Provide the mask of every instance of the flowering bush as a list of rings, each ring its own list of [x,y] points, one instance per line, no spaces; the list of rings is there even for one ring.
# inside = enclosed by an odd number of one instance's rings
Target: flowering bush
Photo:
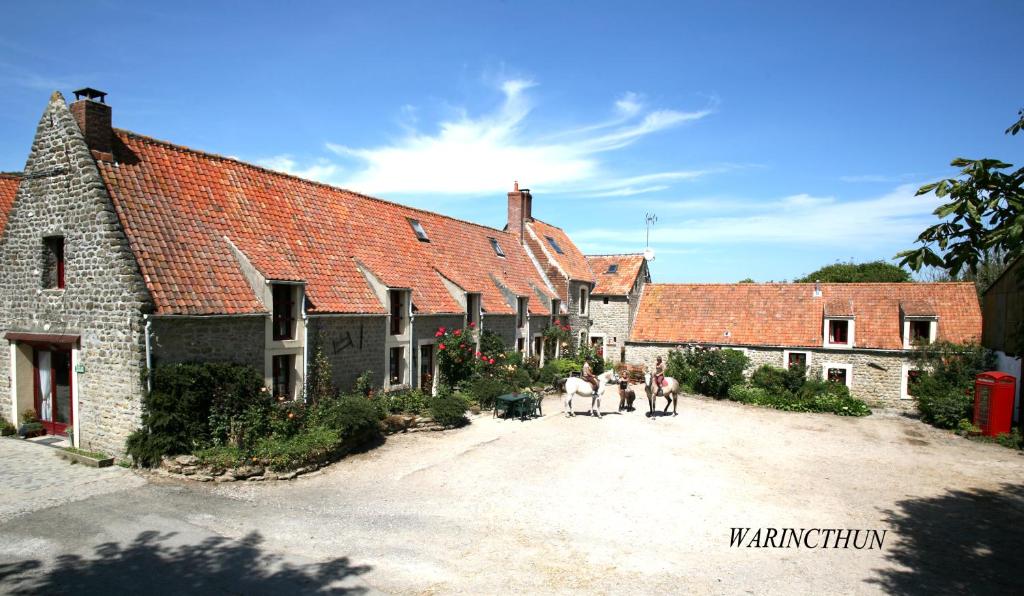
[[[438,369],[442,382],[450,386],[455,386],[469,378],[475,372],[479,369],[484,358],[484,354],[477,350],[475,337],[476,331],[474,323],[470,323],[466,329],[439,327],[435,333],[437,352]]]
[[[571,328],[568,324],[561,321],[559,317],[552,317],[550,325],[544,329],[543,333],[544,343],[544,349],[549,357],[553,357],[556,352],[556,346],[562,346],[561,355],[566,355],[571,345]]]

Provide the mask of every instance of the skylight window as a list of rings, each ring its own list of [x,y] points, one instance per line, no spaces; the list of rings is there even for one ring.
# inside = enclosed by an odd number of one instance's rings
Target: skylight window
[[[419,240],[425,242],[429,242],[429,239],[424,229],[419,221],[415,219],[408,218],[407,220],[412,228],[418,239]]]
[[[497,256],[504,258],[506,256],[499,244],[496,238],[490,237],[489,239],[492,247]]]
[[[548,242],[551,246],[556,252],[558,254],[564,254],[562,249],[554,238],[550,236],[545,236]]]
[[[607,270],[605,273],[609,274],[613,274],[617,273],[618,267],[618,263],[614,263],[609,265]]]

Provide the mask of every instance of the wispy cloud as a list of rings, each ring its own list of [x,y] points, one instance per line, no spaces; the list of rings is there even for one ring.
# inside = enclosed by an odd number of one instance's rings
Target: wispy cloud
[[[709,174],[710,170],[674,171],[611,178],[600,155],[627,147],[647,136],[705,118],[714,111],[714,104],[695,111],[648,108],[640,94],[626,93],[615,99],[609,118],[598,123],[547,133],[542,138],[525,132],[534,104],[529,92],[537,85],[529,79],[510,79],[500,83],[502,101],[494,110],[473,117],[466,109],[437,124],[436,132],[426,133],[419,129],[420,116],[414,106],[403,106],[400,122],[405,134],[388,144],[370,147],[356,147],[335,143],[325,143],[333,158],[310,165],[298,163],[288,155],[265,159],[261,163],[297,174],[316,168],[317,178],[367,193],[432,193],[466,195],[502,192],[516,179],[536,190],[559,192],[587,190],[607,196],[626,196],[666,189],[675,182]]]
[[[818,197],[805,194],[794,195],[770,201],[712,199],[678,203],[682,208],[675,212],[661,213],[662,219],[651,231],[651,246],[668,248],[706,245],[743,244],[754,250],[759,245],[782,245],[814,247],[887,247],[910,243],[933,216],[937,200],[915,196],[916,186],[902,185],[887,194],[871,198],[841,201],[834,197]],[[636,246],[637,229],[601,228],[569,230],[577,243],[606,246],[609,251]],[[727,216],[707,216],[712,205]],[[701,217],[692,217],[694,211],[701,211]]]

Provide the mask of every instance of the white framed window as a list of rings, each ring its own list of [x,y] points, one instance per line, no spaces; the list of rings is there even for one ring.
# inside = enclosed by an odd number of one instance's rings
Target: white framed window
[[[904,349],[911,349],[916,345],[920,343],[925,343],[930,344],[935,342],[937,338],[937,318],[933,317],[905,317],[903,323],[903,327]]]
[[[917,369],[912,365],[908,364],[902,364],[901,384],[900,399],[905,400],[914,399],[914,386],[920,377],[921,371]]]
[[[811,366],[812,353],[810,351],[798,350],[784,350],[782,366],[787,369],[795,365],[803,365],[806,369]]]
[[[845,384],[847,387],[852,389],[853,371],[853,365],[846,363],[839,363],[827,362],[822,365],[822,379],[826,381],[839,382]]]
[[[854,345],[855,325],[855,320],[852,318],[830,318],[826,317],[824,320],[823,331],[823,344],[825,348],[851,349]]]

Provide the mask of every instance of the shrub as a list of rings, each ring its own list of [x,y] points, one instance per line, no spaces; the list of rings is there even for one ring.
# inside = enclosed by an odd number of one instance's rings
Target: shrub
[[[200,464],[216,468],[223,469],[237,467],[246,463],[246,452],[236,447],[228,446],[217,446],[195,452],[195,455],[198,457]]]
[[[730,400],[757,405],[766,405],[769,401],[767,391],[760,387],[744,385],[732,385],[728,391],[728,397]]]
[[[320,427],[311,427],[292,437],[272,437],[261,440],[254,451],[254,456],[258,461],[274,470],[287,470],[327,461],[340,447],[342,440],[342,433],[337,430]]]
[[[331,398],[338,394],[333,382],[333,375],[331,362],[324,353],[323,347],[326,340],[322,332],[317,335],[317,344],[314,350],[310,364],[307,394],[308,400],[314,404]]]
[[[442,381],[450,385],[455,385],[470,377],[479,368],[482,356],[482,351],[477,351],[472,328],[464,329],[439,327],[435,334],[437,345],[437,358],[438,370]]]
[[[826,412],[846,416],[863,416],[871,414],[870,410],[863,401],[853,398],[845,385],[817,380],[807,380],[796,393],[784,390],[775,394],[761,386],[747,385],[732,385],[728,391],[729,399],[749,404],[770,407],[786,411],[807,412]]]
[[[960,420],[971,417],[973,401],[971,393],[977,373],[995,369],[996,358],[993,352],[976,344],[956,344],[949,342],[937,342],[933,344],[916,347],[913,356],[914,364],[921,372],[914,387],[914,395],[923,421],[941,428],[957,428]]]
[[[747,356],[738,350],[726,349],[716,350],[694,349],[681,353],[673,350],[669,355],[669,362],[673,362],[679,374],[683,375],[681,383],[690,386],[701,394],[719,398],[727,396],[729,388],[734,385],[742,384],[744,380],[743,372],[749,362]]]
[[[432,398],[429,403],[429,409],[433,420],[444,427],[455,427],[465,425],[468,421],[465,414],[469,407],[468,401],[462,395],[452,392],[448,387],[442,387],[437,396]]]
[[[11,423],[4,418],[0,417],[0,436],[7,436],[15,434],[17,432],[17,428]]]
[[[806,381],[806,368],[802,366],[795,366],[785,369],[762,364],[751,376],[750,382],[753,386],[763,388],[770,394],[795,393],[799,391]]]
[[[373,373],[370,369],[362,373],[357,379],[354,384],[353,393],[366,397],[370,396],[373,391],[374,386],[373,383]]]
[[[593,373],[598,375],[604,372],[604,359],[599,355],[594,347],[586,343],[582,343],[577,350],[575,360],[581,367],[584,362],[589,362]]]
[[[493,408],[495,401],[498,396],[517,391],[512,386],[503,379],[489,375],[479,375],[465,383],[462,387],[462,391],[478,404],[482,408],[488,409]]]
[[[572,373],[581,371],[581,365],[573,360],[562,358],[548,360],[540,370],[539,375],[539,381],[546,384],[553,384],[558,380],[571,376]]]
[[[352,449],[366,444],[380,437],[380,417],[372,401],[360,396],[343,396],[319,403],[311,409],[308,418],[308,426],[315,428],[324,428],[338,432],[345,448]]]

